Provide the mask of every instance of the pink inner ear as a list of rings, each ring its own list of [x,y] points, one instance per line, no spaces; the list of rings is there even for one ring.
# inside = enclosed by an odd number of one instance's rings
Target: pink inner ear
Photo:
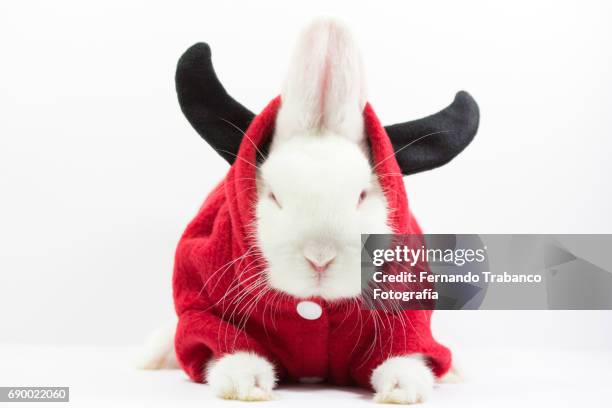
[[[343,36],[346,37],[347,33],[343,31],[344,29],[334,24],[327,23],[327,33],[326,44],[323,62],[321,66],[319,89],[319,103],[318,105],[320,122],[320,126],[324,126],[327,120],[329,120],[327,109],[329,108],[330,98],[338,95],[329,95],[333,85],[331,81],[342,81],[342,78],[332,77],[339,72],[334,73],[332,64],[340,58],[342,58],[343,48],[347,46],[343,42]],[[339,70],[336,65],[336,70]]]
[[[327,37],[326,46],[323,63],[321,67],[322,71],[320,75],[320,90],[319,111],[319,116],[321,119],[321,126],[326,120],[326,109],[329,102],[328,98],[331,86],[332,76],[332,62],[340,57],[341,39],[342,34],[339,27],[333,24],[327,23]]]
[[[320,125],[326,122],[324,120],[326,105],[326,100],[330,85],[331,69],[331,63],[330,48],[328,44],[322,68],[319,93],[320,97],[319,102],[319,111]]]

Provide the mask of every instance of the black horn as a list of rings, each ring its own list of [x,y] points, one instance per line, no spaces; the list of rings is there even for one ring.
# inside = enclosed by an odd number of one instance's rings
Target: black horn
[[[237,154],[242,138],[253,118],[254,114],[230,96],[223,87],[216,75],[212,64],[210,47],[205,43],[197,43],[189,48],[179,59],[175,76],[176,88],[181,109],[194,129],[228,162],[232,165]]]
[[[461,91],[456,94],[454,101],[446,108],[437,113],[418,120],[387,126],[385,128],[394,148],[397,161],[404,175],[409,175],[439,167],[449,162],[463,150],[472,140],[476,134],[479,123],[479,108],[474,99],[466,91]]]

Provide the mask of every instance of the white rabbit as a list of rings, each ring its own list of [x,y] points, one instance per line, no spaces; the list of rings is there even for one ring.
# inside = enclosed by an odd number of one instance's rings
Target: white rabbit
[[[387,204],[366,152],[362,113],[365,103],[365,88],[360,56],[356,45],[347,29],[335,21],[321,20],[308,27],[301,35],[282,94],[282,102],[269,155],[258,171],[257,234],[259,246],[268,264],[267,273],[269,284],[276,289],[299,298],[318,296],[328,300],[356,297],[361,292],[360,269],[360,233],[389,233]],[[273,365],[262,358],[245,352],[222,357],[207,370],[207,380],[218,396],[244,400],[269,399],[275,382]],[[376,368],[371,378],[377,402],[413,403],[424,400],[433,388],[434,376],[420,356],[393,357]]]
[[[378,157],[375,166],[364,118],[367,114],[364,72],[358,48],[348,30],[334,20],[317,20],[302,33],[285,81],[267,157],[256,167],[256,197],[253,229],[258,250],[265,261],[265,286],[299,303],[289,318],[318,319],[322,312],[321,305],[300,299],[319,299],[330,305],[359,299],[361,292],[361,234],[387,234],[395,231],[390,222],[394,212],[402,213],[411,222],[399,169],[404,176],[446,164],[470,143],[478,128],[478,106],[466,92],[458,93],[452,105],[437,114],[415,121],[379,129],[386,157]],[[183,111],[198,133],[230,163],[235,162],[242,142],[255,144],[245,133],[253,120],[253,114],[229,96],[216,77],[210,61],[210,48],[205,44],[196,44],[182,56],[177,71],[177,90]],[[423,401],[431,394],[436,376],[444,374],[450,365],[450,351],[436,343],[437,351],[387,354],[379,359],[371,359],[372,365],[355,381],[374,390],[376,402],[411,403]],[[265,356],[253,350],[217,350],[218,357],[201,366],[198,360],[183,361],[183,367],[194,380],[206,380],[216,395],[222,398],[244,400],[270,400],[277,382],[278,367]],[[187,319],[177,328],[177,351],[180,363],[179,342],[185,342],[184,359],[198,346],[197,355],[201,358],[215,347],[215,337],[205,339],[210,327],[225,327],[227,336],[228,322],[202,309],[201,296],[211,275],[199,292],[189,292],[190,285],[202,277],[177,277],[175,269],[175,304],[177,300],[177,283],[184,286],[179,287],[178,314],[186,308]],[[174,361],[171,341],[161,341],[157,335],[139,365],[146,368],[163,366]],[[377,166],[395,156],[394,174],[378,174]],[[395,177],[392,199],[381,185],[380,177]],[[346,362],[333,374],[339,383],[348,382]],[[189,240],[186,244],[186,273],[195,268]],[[433,343],[427,317],[421,320],[423,333]],[[195,335],[186,321],[203,325],[205,331]],[[418,337],[419,333],[398,333],[391,330],[388,334]],[[314,310],[300,312],[300,304],[310,304]],[[201,231],[196,228],[185,238],[198,237]],[[286,363],[291,363],[292,355],[281,350]],[[375,349],[381,340],[374,338],[372,345]],[[298,320],[292,330],[306,323]],[[440,362],[432,363],[433,353]],[[342,339],[352,341],[350,335]]]

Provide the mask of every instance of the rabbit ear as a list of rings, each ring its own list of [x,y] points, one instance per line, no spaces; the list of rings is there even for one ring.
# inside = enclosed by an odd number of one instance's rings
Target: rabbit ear
[[[227,93],[217,77],[212,66],[210,47],[205,43],[197,43],[188,49],[180,58],[177,67],[175,80],[179,103],[184,114],[195,129],[225,160],[232,164],[235,159],[244,134],[255,115],[235,100]]]
[[[338,22],[331,20],[318,20],[305,29],[299,38],[296,50],[292,60],[282,93],[282,104],[277,118],[275,139],[289,138],[297,133],[310,133],[328,130],[356,141],[363,140],[363,110],[365,103],[365,89],[362,64],[359,50],[349,31]]]
[[[397,161],[404,175],[408,175],[432,169],[446,164],[461,152],[473,139],[478,129],[479,121],[479,109],[475,100],[466,91],[461,91],[456,94],[454,101],[446,108],[437,113],[421,119],[384,127],[393,145]]]

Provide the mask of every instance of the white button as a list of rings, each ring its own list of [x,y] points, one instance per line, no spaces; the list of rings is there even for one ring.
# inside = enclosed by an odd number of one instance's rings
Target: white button
[[[314,302],[310,301],[301,301],[297,306],[297,312],[302,318],[310,320],[315,320],[319,318],[322,314],[322,310],[321,306]]]

